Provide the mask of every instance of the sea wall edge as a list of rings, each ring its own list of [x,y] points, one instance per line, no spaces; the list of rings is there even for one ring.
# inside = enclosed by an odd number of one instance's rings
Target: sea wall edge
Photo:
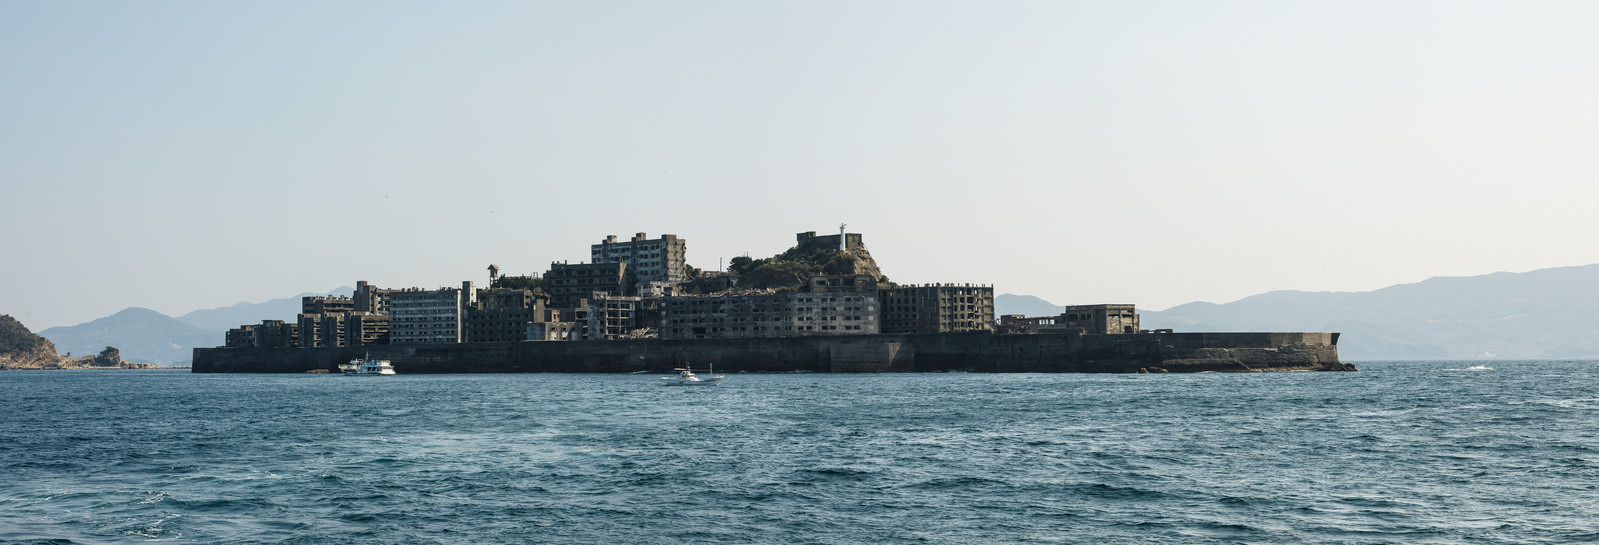
[[[1353,371],[1354,366],[1337,361],[1337,333],[1299,332],[1151,333],[1119,335],[1014,335],[974,332],[964,333],[895,334],[746,339],[579,341],[538,341],[450,344],[398,344],[327,348],[194,348],[192,373],[279,373],[336,372],[338,364],[365,357],[390,360],[400,374],[553,372],[586,373],[666,372],[688,364],[698,370],[714,365],[718,372],[1071,372],[1094,373],[1302,371]]]

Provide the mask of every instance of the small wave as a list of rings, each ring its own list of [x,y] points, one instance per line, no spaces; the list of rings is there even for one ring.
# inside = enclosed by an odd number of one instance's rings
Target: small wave
[[[134,503],[136,505],[151,504],[163,502],[168,500],[172,497],[164,492],[154,491],[156,492],[146,492],[147,497]]]
[[[1445,371],[1492,371],[1495,369],[1484,365],[1477,365],[1464,368],[1454,368],[1442,369]]]
[[[824,482],[855,481],[863,480],[874,476],[876,472],[844,467],[825,467],[823,468],[806,469],[795,472],[791,477],[791,481],[796,483],[813,484]]]

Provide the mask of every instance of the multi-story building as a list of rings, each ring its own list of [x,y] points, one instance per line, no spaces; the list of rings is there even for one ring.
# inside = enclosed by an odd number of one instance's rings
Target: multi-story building
[[[254,346],[254,330],[257,325],[246,324],[239,327],[231,329],[226,332],[224,346],[233,348]]]
[[[299,346],[305,348],[338,347],[347,346],[347,341],[345,329],[345,318],[347,311],[335,314],[314,314],[302,313],[298,315]]]
[[[580,305],[575,307],[555,308],[546,309],[550,320],[542,322],[535,322],[528,325],[527,339],[535,341],[575,341],[587,339],[588,320],[587,299],[580,300]]]
[[[497,288],[478,291],[477,304],[469,311],[466,342],[504,342],[528,340],[528,325],[537,322],[548,322],[554,320],[554,311],[548,308],[549,296],[525,290]]]
[[[528,324],[527,336],[528,340],[541,341],[566,341],[581,340],[587,322],[580,324],[576,322],[564,321],[555,321],[551,322],[541,322]]]
[[[302,314],[298,315],[299,346],[307,348],[361,346],[380,344],[387,344],[390,340],[389,316],[367,312],[355,311],[320,314]]]
[[[878,296],[869,277],[813,277],[807,286],[814,291],[707,296],[666,297],[660,300],[660,338],[667,339],[777,337],[873,334],[881,332],[878,314]]]
[[[390,340],[390,319],[388,315],[358,311],[350,313],[347,317],[346,330],[347,342],[348,346],[362,346],[382,344],[388,344]]]
[[[302,307],[301,314],[321,314],[344,313],[356,310],[354,300],[345,296],[334,297],[328,296],[307,296],[302,298]]]
[[[1058,322],[1071,327],[1081,327],[1089,334],[1131,334],[1140,332],[1140,319],[1133,304],[1102,304],[1100,305],[1080,305],[1066,306]]]
[[[437,290],[426,290],[414,289],[394,291],[389,294],[390,344],[433,343],[459,343],[465,341],[465,327],[469,309],[475,304],[476,294],[471,281],[462,283],[462,288],[441,288]]]
[[[631,241],[619,242],[616,236],[609,236],[600,243],[591,246],[592,263],[628,263],[626,283],[630,286],[638,283],[661,282],[678,285],[686,280],[686,242],[674,235],[667,234],[658,239],[646,239],[646,233],[636,233]],[[630,288],[629,293],[637,293]]]
[[[542,289],[550,295],[550,305],[561,308],[572,308],[580,305],[582,300],[588,298],[595,292],[603,292],[622,295],[626,294],[626,277],[631,265],[627,261],[606,263],[576,264],[553,263],[543,279]]]
[[[613,340],[631,337],[634,331],[643,328],[639,319],[642,305],[642,297],[618,296],[602,293],[598,293],[588,300],[588,325],[587,336],[588,340]]]
[[[672,296],[681,294],[681,284],[672,284],[664,282],[641,282],[634,285],[636,289],[635,295],[646,299]]]
[[[381,289],[371,286],[365,281],[358,281],[352,298],[353,310],[359,312],[365,312],[384,315],[388,314],[388,295],[399,290]]]
[[[993,287],[967,284],[933,284],[922,286],[898,286],[879,289],[878,298],[882,306],[882,333],[933,333],[993,330],[995,320]]]
[[[307,296],[302,298],[302,309],[297,319],[299,335],[298,346],[306,348],[360,346],[375,344],[386,344],[389,340],[389,318],[377,308],[386,311],[386,294],[395,290],[378,290],[360,280],[354,297]]]
[[[228,331],[225,336],[225,347],[258,347],[287,348],[296,346],[298,340],[297,325],[279,320],[263,320],[262,324],[245,325]]]

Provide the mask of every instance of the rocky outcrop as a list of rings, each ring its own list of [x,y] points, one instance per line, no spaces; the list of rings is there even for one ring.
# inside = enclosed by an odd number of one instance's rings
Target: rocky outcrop
[[[10,315],[0,315],[0,370],[47,369],[139,369],[160,367],[153,364],[128,362],[121,360],[119,351],[113,347],[107,347],[97,355],[72,358],[58,354],[55,345],[50,341],[33,333]]]
[[[114,367],[122,365],[124,363],[120,357],[120,353],[117,348],[108,346],[93,358],[93,365],[101,367]]]
[[[802,287],[808,282],[808,278],[821,275],[836,276],[868,276],[881,285],[888,280],[856,234],[846,249],[839,249],[838,236],[808,238],[802,233],[800,244],[770,258],[756,259],[737,257],[732,260],[726,277],[718,278],[726,287],[718,290],[708,285],[695,286],[694,293],[709,293],[735,288],[742,290],[767,290]]]
[[[62,365],[66,358],[57,354],[53,343],[33,333],[10,315],[0,315],[0,369],[53,368]]]
[[[773,258],[774,263],[797,263],[806,265],[815,272],[826,275],[867,275],[880,282],[887,280],[880,268],[863,244],[843,251],[833,248],[804,245],[794,247]]]

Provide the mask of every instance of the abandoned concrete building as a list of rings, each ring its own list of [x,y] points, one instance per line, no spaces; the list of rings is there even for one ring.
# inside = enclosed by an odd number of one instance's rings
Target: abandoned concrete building
[[[787,292],[783,293],[759,293],[717,296],[691,296],[669,297],[661,299],[661,319],[660,338],[667,339],[746,338],[868,334],[879,333],[876,292]]]
[[[1104,304],[1100,305],[1083,305],[1065,306],[1062,315],[1062,320],[1066,326],[1082,327],[1088,334],[1129,334],[1141,332],[1139,316],[1136,312],[1135,305],[1127,304]]]
[[[366,312],[343,312],[319,314],[301,314],[298,318],[297,330],[300,335],[296,346],[311,347],[338,347],[386,344],[390,342],[389,316]]]
[[[685,241],[672,234],[653,239],[640,232],[627,242],[610,235],[590,248],[594,263],[553,263],[540,280],[540,291],[499,288],[475,290],[469,280],[458,288],[381,290],[361,280],[352,297],[305,297],[296,323],[269,320],[227,331],[227,346],[342,347],[384,344],[599,340],[653,337],[668,339],[758,338],[806,336],[935,333],[996,330],[993,286],[969,284],[896,285],[884,282],[874,263],[846,274],[804,276],[802,286],[737,293],[737,276],[708,272],[689,284]],[[1060,316],[1040,318],[1005,316],[1005,332],[1139,333],[1139,317],[1132,305],[1069,305]],[[799,254],[846,252],[857,261],[867,252],[860,234],[846,232],[841,224],[839,234],[818,236],[814,231],[795,234]],[[491,284],[499,278],[499,266],[489,265]],[[697,292],[716,292],[709,295],[683,295]]]
[[[628,290],[614,292],[624,295],[636,295],[639,291],[634,285],[641,283],[663,283],[675,285],[686,281],[686,242],[674,235],[667,234],[658,239],[648,239],[645,233],[639,232],[630,241],[618,242],[616,235],[609,236],[600,243],[591,246],[591,262],[596,264],[609,263],[627,263],[625,283]]]
[[[815,231],[811,231],[796,234],[797,249],[801,251],[830,251],[861,250],[865,248],[861,234],[857,233],[818,236]]]
[[[476,304],[468,313],[466,332],[466,342],[504,342],[526,340],[528,323],[553,321],[556,313],[548,304],[549,296],[519,289],[494,288],[479,290]]]
[[[435,290],[409,289],[389,293],[390,321],[390,339],[393,344],[428,343],[464,343],[467,312],[476,302],[476,293],[470,281],[464,281],[461,288],[442,288]]]
[[[575,264],[553,263],[543,278],[543,290],[550,295],[550,305],[563,308],[576,307],[595,292],[603,292],[621,295],[628,295],[626,277],[631,264],[625,262]]]
[[[388,294],[402,290],[376,288],[365,281],[358,281],[352,298],[353,310],[359,312],[365,312],[384,315],[389,314],[388,303]]]
[[[1007,315],[1000,318],[1000,331],[1010,333],[1119,334],[1143,333],[1135,306],[1130,304],[1067,305],[1061,314],[1055,316],[1029,317],[1021,315]],[[1170,333],[1170,329],[1156,331]]]
[[[636,330],[647,329],[647,324],[642,320],[645,309],[643,298],[634,296],[620,296],[601,292],[596,294],[587,301],[587,318],[586,339],[591,340],[612,340],[633,338]]]
[[[310,347],[338,347],[388,344],[390,340],[389,316],[370,309],[387,307],[377,304],[373,290],[365,282],[361,282],[357,291],[359,298],[344,297],[312,296],[303,297],[301,312],[298,316],[296,326],[298,335],[297,346]]]
[[[894,286],[879,290],[879,300],[882,305],[882,333],[936,333],[970,331],[990,331],[994,329],[994,296],[992,286],[965,284],[933,284],[918,286]]]
[[[336,297],[314,296],[302,297],[302,307],[301,314],[314,314],[318,315],[325,314],[346,313],[356,311],[353,299],[344,296]]]
[[[584,340],[588,325],[586,316],[588,312],[584,310],[576,312],[577,316],[569,316],[556,321],[531,323],[527,325],[526,340],[535,341],[575,341]]]
[[[296,324],[287,323],[282,320],[264,320],[259,324],[248,324],[228,331],[225,336],[225,346],[232,347],[260,347],[283,348],[298,346],[298,334]]]

